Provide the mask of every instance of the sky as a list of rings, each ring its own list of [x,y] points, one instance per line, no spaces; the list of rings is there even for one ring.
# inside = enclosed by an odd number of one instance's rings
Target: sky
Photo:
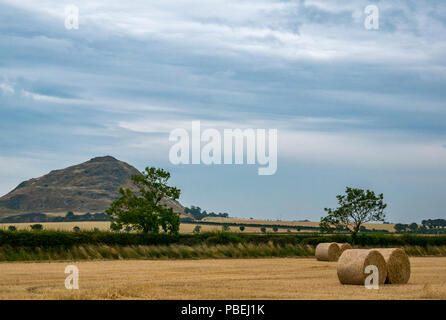
[[[372,190],[385,195],[387,221],[408,223],[430,218],[446,218],[446,4],[443,0],[393,1],[329,1],[217,0],[95,1],[77,0],[63,1],[0,0],[0,194],[6,194],[22,181],[99,156],[111,155],[141,170],[147,166],[163,167],[172,173],[171,183],[182,190],[180,201],[184,206],[197,205],[209,211],[228,212],[231,216],[275,219],[319,221],[326,207],[336,207],[336,194],[342,194],[347,186]],[[275,175],[258,176],[257,165],[238,165],[172,164],[169,160],[169,133],[176,128],[191,130],[191,121],[200,121],[203,128],[275,128],[278,133],[278,163]],[[366,6],[373,4],[379,9],[379,29],[365,28]],[[69,4],[79,9],[79,28],[65,28],[66,8]]]

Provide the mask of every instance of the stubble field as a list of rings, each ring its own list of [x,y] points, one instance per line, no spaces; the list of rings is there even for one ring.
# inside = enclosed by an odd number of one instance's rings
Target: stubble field
[[[412,275],[408,285],[382,285],[379,290],[368,290],[361,286],[346,286],[339,284],[336,273],[336,263],[317,261],[313,258],[229,259],[191,260],[145,260],[73,262],[31,263],[0,263],[0,299],[446,299],[446,257],[411,257]],[[64,285],[65,277],[64,270],[68,264],[75,264],[79,269],[79,290],[67,290]]]
[[[104,222],[100,221],[96,222],[89,222],[81,221],[79,222],[40,222],[45,230],[68,231],[72,231],[75,226],[79,227],[82,231],[91,231],[95,229],[95,228],[101,231],[110,231],[110,222]],[[11,225],[15,226],[19,230],[31,230],[30,225],[34,224],[36,223],[5,223],[0,225],[0,229],[6,230]],[[180,233],[186,234],[193,233],[194,229],[197,224],[192,224],[180,223]],[[222,230],[222,226],[208,225],[201,225],[201,232],[213,232]],[[262,233],[259,227],[252,227],[246,226],[243,232],[247,233]],[[238,232],[242,232],[238,227],[231,227],[229,231]],[[269,228],[266,230],[272,232],[272,228]],[[279,231],[284,232],[288,230],[281,230]],[[294,229],[290,232],[296,232]]]
[[[256,224],[269,225],[266,229],[267,232],[273,232],[273,226],[277,226],[279,228],[277,232],[280,233],[288,233],[288,230],[285,226],[302,226],[319,227],[319,222],[278,221],[268,220],[256,220],[236,218],[214,218],[205,218],[204,221],[223,223],[234,223],[243,224],[245,227],[244,231],[240,231],[239,227],[235,226],[230,226],[230,231],[234,232],[255,233],[262,233],[261,228],[259,227],[249,226],[252,224]],[[78,222],[41,222],[44,229],[47,230],[72,231],[73,227],[77,226],[82,230],[87,231],[91,231],[96,228],[102,231],[108,231],[110,226],[110,222],[104,222],[100,221],[96,222],[90,222],[80,221]],[[195,223],[180,223],[180,232],[185,234],[193,232],[196,225],[201,225],[201,232],[213,232],[222,230],[222,225],[210,225]],[[389,232],[394,232],[394,224],[376,224],[368,223],[363,225],[368,229],[385,230]],[[30,230],[30,224],[31,225],[36,223],[0,223],[0,229],[6,230],[9,226],[13,225],[19,230]],[[312,230],[303,230],[297,231],[294,229],[290,229],[289,232],[292,233],[300,232],[298,233],[315,232]]]

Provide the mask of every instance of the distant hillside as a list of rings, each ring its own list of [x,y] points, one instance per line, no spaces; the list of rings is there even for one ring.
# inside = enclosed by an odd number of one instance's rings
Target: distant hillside
[[[30,179],[19,184],[16,188],[6,195],[0,198],[0,217],[36,212],[49,213],[64,213],[71,211],[79,213],[94,212],[102,212],[108,208],[111,202],[119,197],[118,191],[120,187],[132,188],[131,176],[140,173],[137,169],[126,163],[109,156],[94,158],[84,163],[59,170],[55,170],[39,178]],[[166,198],[165,203],[176,212],[184,214],[184,207],[177,202]]]

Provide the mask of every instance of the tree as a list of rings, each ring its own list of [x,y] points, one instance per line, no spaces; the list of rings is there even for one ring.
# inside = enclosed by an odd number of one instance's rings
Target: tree
[[[242,233],[245,229],[245,226],[241,225],[239,228],[241,232],[242,230]]]
[[[35,231],[38,231],[43,229],[43,225],[41,224],[32,224],[34,225],[30,225],[31,229]]]
[[[383,195],[381,192],[377,197],[373,191],[347,187],[344,195],[337,195],[339,207],[335,209],[327,208],[323,209],[327,212],[327,216],[321,218],[320,227],[321,231],[326,232],[331,232],[337,228],[348,230],[352,235],[353,242],[354,242],[362,224],[367,222],[376,221],[385,221],[385,215],[384,210],[387,206],[383,201]]]
[[[426,226],[422,225],[424,226],[418,227],[418,228],[417,232],[423,234],[424,234],[428,232],[428,228],[427,230]]]
[[[81,229],[77,226],[74,226],[73,229],[74,232],[79,232],[80,230]]]
[[[185,209],[185,213],[188,214],[192,215],[195,220],[202,220],[206,217],[220,217],[225,218],[229,217],[229,214],[227,213],[219,213],[209,212],[209,213],[205,210],[203,211],[202,212],[200,207],[192,205],[190,208],[186,207]]]
[[[201,226],[200,225],[196,225],[193,231],[193,233],[198,234],[201,232]]]
[[[146,233],[159,233],[160,227],[166,232],[172,234],[178,234],[180,222],[179,214],[175,213],[172,208],[168,208],[161,203],[163,199],[168,198],[175,200],[179,198],[180,194],[180,190],[175,187],[168,186],[167,184],[170,177],[170,173],[162,169],[148,167],[140,174],[132,176],[132,181],[138,191],[137,194],[129,189],[119,188],[120,199],[114,201],[106,212],[111,217],[111,230],[118,231],[128,226],[134,230]]]
[[[276,226],[275,226],[272,228],[274,232],[277,232],[278,231],[278,227]]]
[[[412,233],[416,233],[418,229],[418,224],[414,222],[414,223],[409,224],[408,228],[410,229]]]
[[[230,229],[229,225],[225,224],[222,226],[222,230],[227,232],[231,230]]]
[[[14,225],[10,225],[8,228],[9,231],[16,231],[17,230],[15,226]]]
[[[260,229],[262,233],[266,233],[266,228],[265,227],[261,227]]]
[[[398,223],[396,224],[395,224],[394,228],[397,234],[398,233],[404,233],[406,231],[407,225],[405,224]]]

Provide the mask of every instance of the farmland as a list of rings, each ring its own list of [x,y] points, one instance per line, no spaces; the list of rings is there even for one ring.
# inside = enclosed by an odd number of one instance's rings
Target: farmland
[[[379,290],[368,290],[361,286],[344,286],[339,283],[336,273],[336,263],[319,262],[312,258],[224,259],[192,260],[136,260],[35,263],[0,263],[0,299],[446,299],[446,257],[411,257],[412,275],[407,285],[382,285]],[[79,269],[79,290],[66,290],[64,286],[65,277],[64,270],[68,264],[75,264]]]
[[[216,225],[200,224],[200,222],[192,223],[181,223],[179,232],[185,234],[192,233],[196,225],[201,225],[201,232],[211,232],[221,230],[224,223],[236,223],[245,227],[244,231],[241,231],[237,226],[230,226],[230,230],[234,232],[255,233],[262,233],[261,228],[257,226],[249,226],[253,224],[269,226],[266,228],[266,232],[274,232],[273,229],[274,226],[278,227],[277,233],[315,232],[311,230],[304,230],[298,231],[294,229],[287,230],[286,226],[319,227],[319,222],[312,222],[260,220],[235,218],[206,218],[202,221],[207,222],[221,223],[221,225]],[[78,226],[81,230],[90,231],[96,228],[102,231],[106,231],[109,230],[110,222],[94,221],[81,222],[42,222],[43,228],[47,230],[72,231],[74,226]],[[29,230],[32,223],[4,223],[0,225],[0,229],[4,230],[13,225],[19,230]],[[393,224],[365,224],[366,229],[386,230],[390,232],[394,232]]]
[[[311,227],[319,227],[319,222],[305,221],[293,221],[271,220],[250,219],[242,218],[229,218],[211,217],[207,217],[202,220],[207,221],[226,223],[235,223],[247,225],[254,224],[262,224],[267,225],[276,226],[280,227],[285,225]],[[394,232],[394,224],[369,223],[365,223],[364,226],[368,229],[385,230],[389,232]]]
[[[74,226],[78,226],[81,230],[90,231],[96,228],[102,231],[108,231],[110,226],[110,222],[43,222],[42,225],[45,230],[68,231],[72,231]],[[11,223],[7,224],[0,224],[0,229],[6,230],[10,225],[14,226],[19,230],[30,230],[30,225],[35,223]],[[194,229],[197,224],[182,223],[180,226],[180,233],[186,234],[188,233],[192,233]],[[212,232],[222,230],[222,226],[212,225],[201,225],[201,232]],[[260,228],[256,227],[251,227],[247,226],[243,232],[248,233],[261,233]],[[232,227],[231,231],[237,232],[241,232],[239,228]],[[292,232],[297,232],[294,230],[289,230]],[[272,232],[272,229],[268,230]]]

